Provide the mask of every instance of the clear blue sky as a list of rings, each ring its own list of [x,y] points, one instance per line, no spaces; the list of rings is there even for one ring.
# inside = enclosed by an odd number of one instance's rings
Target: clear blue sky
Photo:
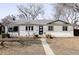
[[[4,18],[5,16],[13,14],[13,15],[17,15],[18,13],[17,5],[22,5],[19,3],[0,3],[0,19]],[[47,18],[45,17],[49,18],[52,12],[51,11],[52,9],[50,5],[48,4],[43,4],[45,5],[45,9],[46,13],[44,16],[46,16],[43,18]],[[21,4],[24,5],[26,4]]]

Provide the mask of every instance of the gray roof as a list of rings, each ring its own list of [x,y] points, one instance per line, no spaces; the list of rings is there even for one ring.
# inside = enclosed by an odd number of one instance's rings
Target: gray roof
[[[16,20],[16,21],[9,23],[12,24],[46,24],[53,21],[54,20]]]
[[[17,25],[30,24],[36,24],[41,25],[50,24],[58,21],[62,22],[66,24],[70,24],[66,22],[61,20],[17,20],[16,21],[9,23],[13,25],[13,24],[16,25],[17,23]]]

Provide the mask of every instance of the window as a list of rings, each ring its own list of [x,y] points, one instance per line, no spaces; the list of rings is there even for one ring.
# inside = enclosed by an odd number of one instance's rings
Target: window
[[[16,32],[18,31],[18,26],[14,26],[13,31]]]
[[[27,32],[28,28],[26,25],[26,30]]]
[[[26,26],[26,30],[33,31],[33,26]]]
[[[31,30],[33,31],[33,26],[31,26]]]
[[[17,32],[18,30],[18,26],[13,26],[15,27],[9,27],[8,30],[10,32]]]
[[[53,26],[48,26],[48,30],[51,31],[53,31]]]
[[[30,25],[29,27],[29,32],[30,30]]]
[[[63,26],[63,31],[67,31],[67,26]]]

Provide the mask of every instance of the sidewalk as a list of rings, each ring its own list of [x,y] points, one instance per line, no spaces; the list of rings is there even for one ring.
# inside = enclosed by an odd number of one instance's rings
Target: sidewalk
[[[54,53],[49,46],[47,42],[44,38],[42,38],[40,39],[44,48],[46,55],[56,55]]]

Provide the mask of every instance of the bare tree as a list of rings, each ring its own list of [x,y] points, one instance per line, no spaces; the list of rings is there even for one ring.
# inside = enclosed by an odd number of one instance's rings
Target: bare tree
[[[17,15],[17,17],[21,19],[25,19],[26,18],[25,15],[21,14]]]
[[[26,7],[22,5],[17,6],[17,7],[21,13],[21,14],[25,15],[25,16],[27,20],[32,19],[33,20],[38,19],[36,18],[40,15],[43,15],[44,14],[43,5],[35,4],[27,4]]]
[[[7,25],[11,22],[15,21],[15,19],[16,17],[12,15],[9,15],[7,16],[2,19],[2,23],[5,25]]]
[[[76,24],[78,21],[79,18],[78,14],[79,16],[78,8],[78,4],[74,3],[59,3],[61,4],[56,4],[55,8],[56,6],[56,10],[55,19],[59,20],[60,19],[68,22],[72,24]]]
[[[75,12],[71,9],[67,9],[62,13],[64,14],[60,15],[60,18],[63,20],[68,22],[69,23],[73,24],[77,24],[77,23],[79,20],[79,15],[78,17],[79,13],[77,12]]]
[[[69,9],[73,8],[73,4],[71,3],[72,4],[68,3],[67,4],[65,3],[57,3],[59,4],[55,4],[55,11],[56,11],[55,15],[55,19],[59,20],[60,16],[61,14],[62,16],[62,12],[63,13],[65,8]]]
[[[56,20],[59,20],[60,16],[63,12],[63,8],[64,9],[62,4],[55,4],[55,11],[56,11],[55,15],[54,15]]]

